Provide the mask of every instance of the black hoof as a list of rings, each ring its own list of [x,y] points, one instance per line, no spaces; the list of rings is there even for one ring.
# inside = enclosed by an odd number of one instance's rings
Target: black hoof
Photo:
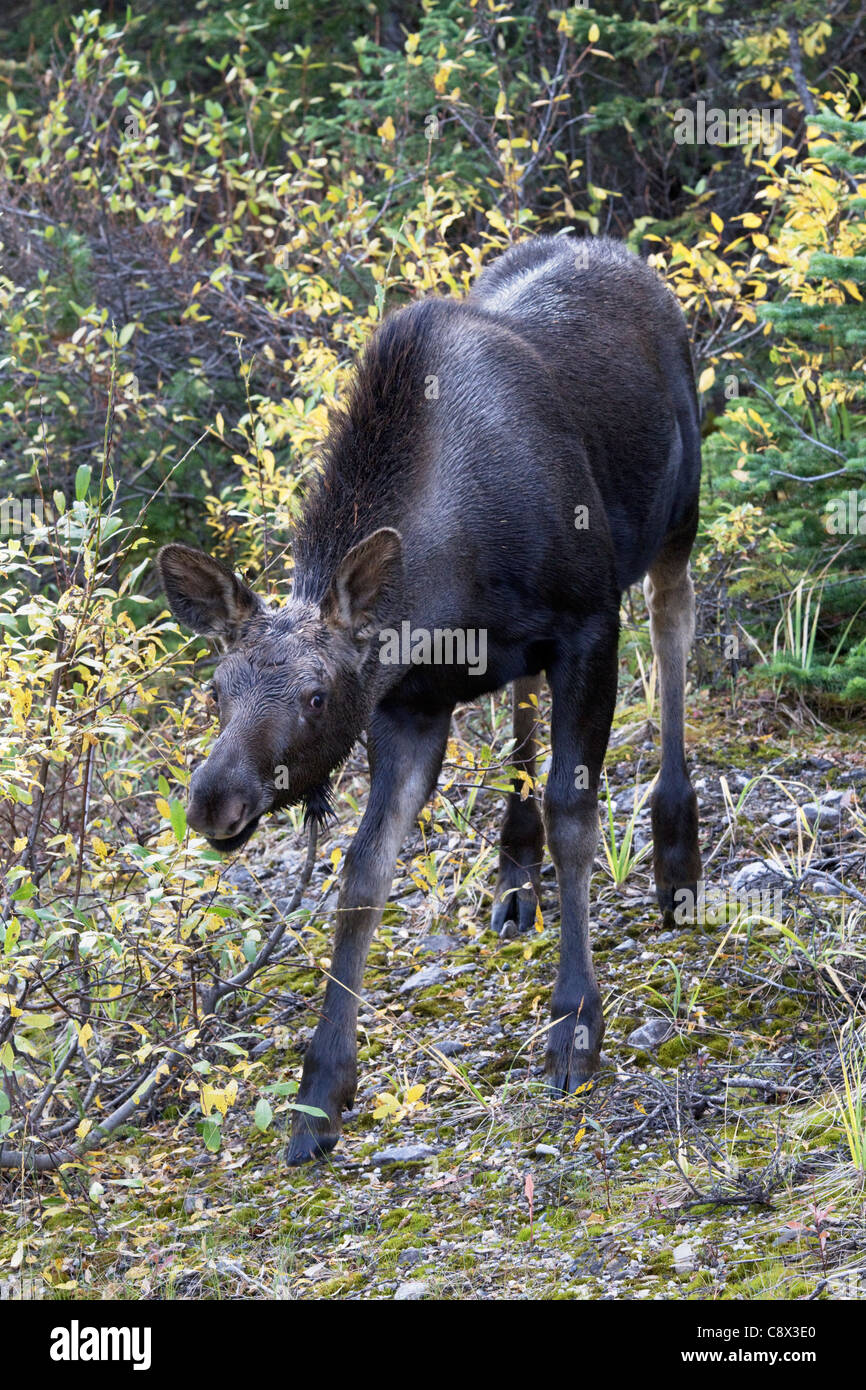
[[[491,916],[491,927],[496,934],[504,938],[512,938],[531,931],[535,925],[540,895],[540,883],[536,871],[516,865],[510,865],[505,869],[501,869],[494,896],[494,904]]]
[[[339,1141],[340,1134],[315,1134],[305,1127],[293,1132],[286,1153],[286,1162],[291,1166],[296,1166],[322,1158],[332,1151]]]
[[[547,1088],[551,1098],[560,1099],[565,1096],[572,1095],[584,1088],[589,1089],[595,1080],[598,1068],[598,1059],[588,1059],[580,1065],[567,1066],[558,1059],[546,1068],[547,1080]]]
[[[657,885],[656,892],[657,902],[666,928],[691,924],[697,922],[698,912],[698,884],[694,882],[677,887],[670,885]]]

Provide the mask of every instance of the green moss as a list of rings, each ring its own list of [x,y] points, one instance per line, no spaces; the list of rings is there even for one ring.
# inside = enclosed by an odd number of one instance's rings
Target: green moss
[[[337,1297],[363,1285],[367,1277],[366,1271],[356,1271],[337,1276],[320,1284],[316,1285],[316,1297],[321,1298]]]
[[[546,1218],[547,1225],[553,1230],[564,1231],[572,1229],[577,1223],[577,1219],[575,1213],[567,1208],[561,1207],[553,1211],[547,1213]]]
[[[669,1068],[676,1068],[683,1059],[697,1050],[698,1045],[695,1039],[679,1035],[659,1046],[657,1053],[658,1062],[663,1066]]]

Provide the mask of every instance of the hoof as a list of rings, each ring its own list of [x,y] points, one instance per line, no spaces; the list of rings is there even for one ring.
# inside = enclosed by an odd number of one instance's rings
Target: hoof
[[[545,1061],[545,1072],[549,1089],[553,1095],[561,1096],[573,1094],[592,1080],[599,1068],[601,1047],[605,1031],[605,1025],[600,996],[586,994],[570,1009],[561,1006],[554,1000],[552,1015],[557,1021],[549,1030]]]
[[[534,927],[540,896],[540,883],[537,870],[509,864],[506,869],[501,869],[494,896],[494,904],[491,916],[491,928],[501,938],[512,938],[531,931]]]
[[[339,1141],[340,1134],[315,1134],[305,1127],[293,1133],[286,1151],[286,1163],[291,1166],[296,1166],[322,1158],[331,1152]]]
[[[595,1081],[598,1069],[598,1058],[582,1060],[580,1065],[565,1066],[559,1062],[546,1068],[548,1092],[553,1100],[574,1094],[583,1088],[588,1087]]]
[[[667,928],[695,923],[698,917],[698,882],[692,882],[676,887],[672,885],[657,885],[656,896],[664,927]]]

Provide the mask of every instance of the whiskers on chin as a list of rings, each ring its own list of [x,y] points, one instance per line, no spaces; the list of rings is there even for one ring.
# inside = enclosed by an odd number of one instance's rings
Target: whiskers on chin
[[[328,823],[336,818],[336,811],[334,807],[331,783],[328,781],[313,789],[302,798],[302,803],[304,807],[304,825],[306,829],[312,823],[320,830],[324,829]]]

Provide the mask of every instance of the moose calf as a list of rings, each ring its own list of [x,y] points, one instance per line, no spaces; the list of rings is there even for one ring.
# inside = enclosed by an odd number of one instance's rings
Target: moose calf
[[[365,958],[388,895],[400,847],[436,784],[455,704],[513,683],[516,768],[534,774],[536,695],[543,672],[552,692],[552,754],[541,811],[515,784],[504,817],[493,917],[497,932],[527,929],[534,920],[545,834],[556,869],[561,912],[561,950],[546,1051],[546,1072],[554,1092],[569,1093],[597,1068],[605,1022],[589,941],[589,888],[598,831],[597,791],[615,704],[620,601],[624,590],[643,576],[661,691],[661,768],[652,799],[655,883],[663,912],[701,877],[697,807],[684,756],[684,682],[695,611],[688,562],[697,527],[700,466],[699,417],[686,327],[676,301],[649,267],[614,241],[560,236],[524,240],[486,269],[466,300],[426,298],[388,316],[366,347],[343,409],[333,415],[319,475],[295,535],[293,596],[272,609],[221,562],[181,544],[166,545],[158,559],[164,591],[179,623],[219,641],[224,652],[213,678],[222,731],[190,783],[188,822],[222,852],[244,846],[264,814],[298,802],[317,820],[328,815],[330,778],[366,730],[371,778],[368,805],[345,859],[331,968],[320,1021],[305,1056],[299,1100],[326,1113],[326,1120],[297,1113],[287,1158],[296,1163],[333,1149],[356,1090],[356,1022]],[[408,631],[485,634],[484,662],[416,660],[406,643],[383,660],[383,635]]]

